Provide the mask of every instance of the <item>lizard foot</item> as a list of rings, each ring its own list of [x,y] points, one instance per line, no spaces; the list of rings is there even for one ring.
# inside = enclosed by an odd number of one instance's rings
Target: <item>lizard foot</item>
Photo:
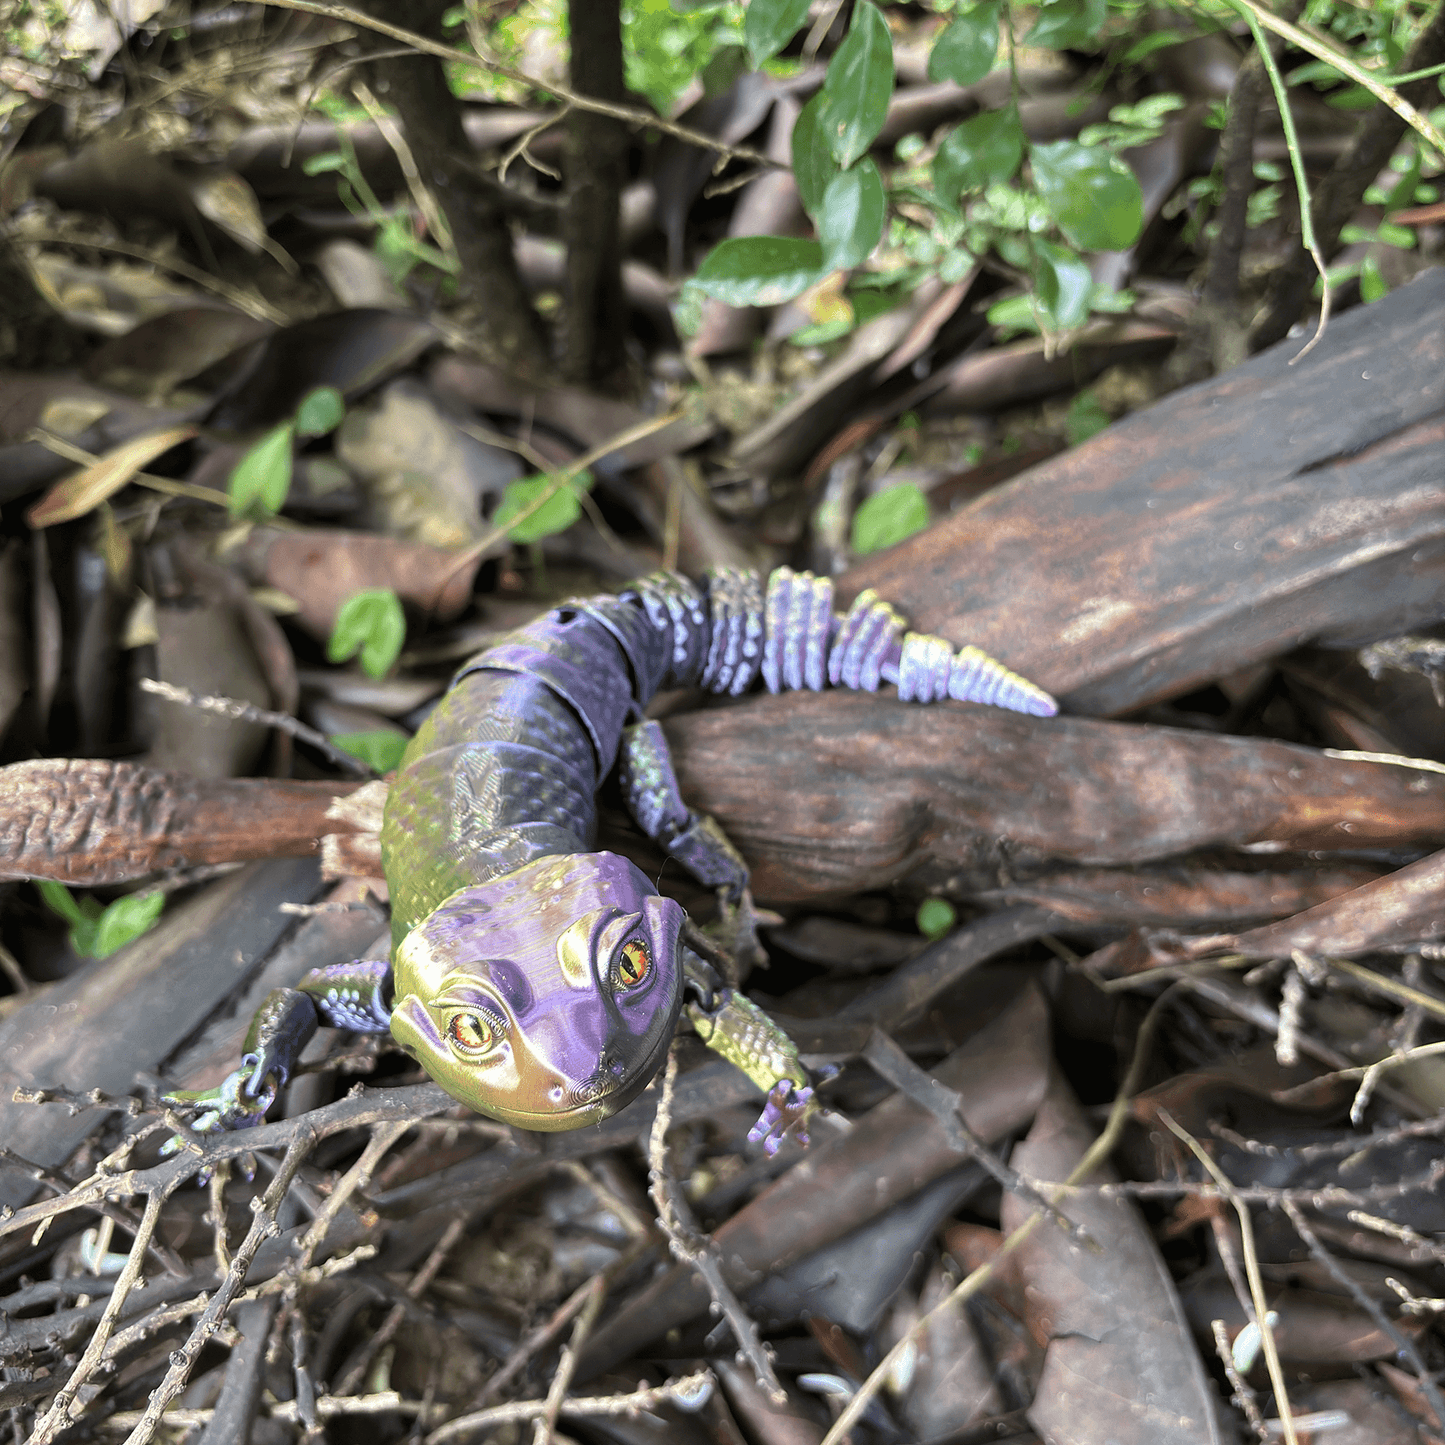
[[[190,1127],[196,1132],[203,1133],[237,1130],[256,1126],[262,1122],[278,1091],[277,1072],[268,1071],[257,1081],[256,1077],[261,1061],[253,1054],[247,1054],[237,1069],[227,1076],[217,1088],[201,1091],[176,1090],[163,1095],[162,1102],[183,1111],[195,1111]],[[177,1152],[185,1142],[178,1136],[173,1136],[161,1149],[163,1157]]]
[[[784,921],[781,916],[769,910],[756,908],[749,888],[744,887],[735,895],[727,888],[718,888],[718,917],[704,931],[732,960],[734,978],[743,979],[753,967],[766,968],[770,961],[758,935],[759,926],[778,926]]]

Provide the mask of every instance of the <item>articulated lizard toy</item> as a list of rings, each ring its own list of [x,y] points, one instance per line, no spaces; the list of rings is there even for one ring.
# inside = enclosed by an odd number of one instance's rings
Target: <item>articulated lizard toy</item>
[[[589,850],[596,833],[595,791],[617,760],[625,801],[643,830],[730,906],[746,905],[747,866],[715,822],[683,804],[661,729],[641,711],[660,689],[691,686],[737,696],[761,677],[768,690],[897,686],[900,699],[929,703],[951,697],[1048,717],[1057,711],[1053,698],[980,651],[912,632],[889,604],[864,591],[844,617],[833,612],[831,581],[781,567],[768,576],[732,569],[710,573],[703,589],[674,573],[656,573],[621,592],[563,604],[470,661],[407,747],[386,804],[381,847],[392,907],[392,959],[324,967],[269,995],[252,1023],[241,1064],[216,1090],[169,1096],[198,1109],[196,1129],[240,1128],[260,1122],[318,1025],[390,1034],[449,1094],[475,1111],[528,1130],[558,1131],[598,1122],[632,1102],[659,1070],[685,1003],[698,1034],[767,1091],[768,1103],[753,1135],[772,1153],[786,1132],[800,1132],[814,1092],[790,1039],[681,941],[684,913],[624,857]]]

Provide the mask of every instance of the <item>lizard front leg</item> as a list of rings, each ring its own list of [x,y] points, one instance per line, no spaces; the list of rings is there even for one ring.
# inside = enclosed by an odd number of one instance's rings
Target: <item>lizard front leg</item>
[[[292,1077],[302,1051],[322,1025],[365,1033],[387,1032],[390,1025],[391,968],[386,961],[361,960],[312,970],[295,988],[279,988],[270,992],[253,1018],[244,1043],[241,1063],[217,1088],[201,1091],[174,1091],[163,1096],[164,1102],[198,1111],[191,1128],[199,1132],[242,1129],[260,1123],[279,1092]]]

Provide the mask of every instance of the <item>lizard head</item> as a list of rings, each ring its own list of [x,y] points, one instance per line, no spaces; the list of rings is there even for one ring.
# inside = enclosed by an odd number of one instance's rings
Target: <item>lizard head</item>
[[[627,860],[605,852],[548,857],[452,895],[407,934],[394,954],[395,990],[391,1033],[453,1097],[478,1112],[531,1131],[559,1131],[592,1124],[615,1113],[638,1095],[662,1065],[680,1013],[683,988],[679,935],[684,915],[677,902],[656,895],[645,876]]]

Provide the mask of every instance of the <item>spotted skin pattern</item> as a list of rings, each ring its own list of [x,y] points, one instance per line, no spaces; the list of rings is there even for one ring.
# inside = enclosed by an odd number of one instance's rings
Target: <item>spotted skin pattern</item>
[[[467,663],[405,751],[386,805],[381,842],[392,907],[392,958],[316,970],[295,988],[273,991],[253,1023],[241,1066],[217,1091],[172,1097],[198,1108],[197,1127],[236,1128],[259,1122],[318,1025],[392,1034],[452,1096],[476,1111],[529,1130],[554,1131],[592,1124],[630,1103],[659,1070],[683,1007],[686,952],[680,941],[684,913],[627,860],[594,848],[597,788],[616,763],[627,803],[645,831],[703,882],[736,899],[747,885],[747,867],[715,822],[683,803],[660,727],[641,718],[642,708],[662,689],[690,686],[738,696],[760,679],[769,690],[896,687],[902,701],[974,700],[1046,717],[1057,711],[1052,697],[979,651],[911,632],[891,606],[865,591],[844,616],[833,612],[831,581],[780,567],[768,577],[732,568],[709,575],[703,588],[674,573],[656,573],[620,593],[565,603]],[[700,1034],[761,1083],[770,1100],[756,1134],[769,1148],[805,1114],[812,1093],[795,1051],[760,1042],[769,1023],[739,995],[712,1013],[689,1007]]]

